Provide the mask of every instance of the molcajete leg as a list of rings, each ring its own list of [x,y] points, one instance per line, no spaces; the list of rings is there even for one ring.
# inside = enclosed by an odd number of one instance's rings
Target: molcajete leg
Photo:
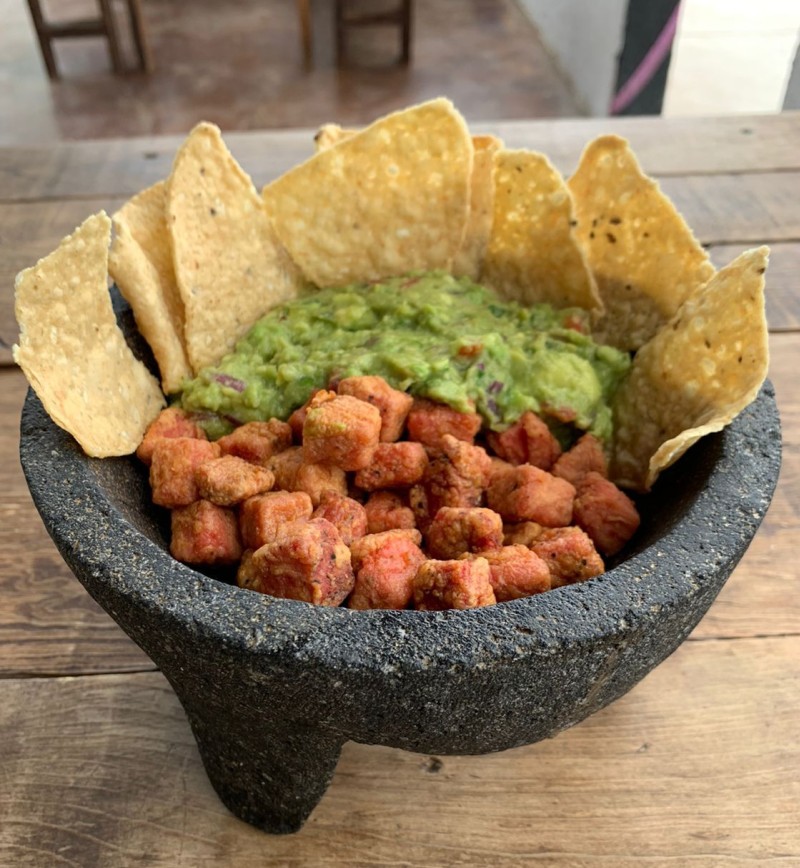
[[[319,730],[265,713],[241,713],[241,708],[199,708],[194,703],[183,703],[208,776],[220,799],[235,816],[270,833],[290,833],[299,830],[328,787],[340,754],[342,742]]]

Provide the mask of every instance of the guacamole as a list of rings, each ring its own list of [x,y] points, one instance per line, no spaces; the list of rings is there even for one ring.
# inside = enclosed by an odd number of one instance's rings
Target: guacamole
[[[594,343],[588,335],[588,313],[579,309],[557,310],[548,305],[525,306],[502,300],[488,288],[440,271],[392,278],[380,282],[317,290],[269,311],[236,346],[236,350],[186,384],[179,401],[184,409],[200,413],[199,419],[211,437],[218,437],[239,423],[276,417],[285,419],[315,391],[336,379],[358,375],[379,375],[396,388],[466,411],[476,410],[492,430],[502,430],[530,409],[556,424],[568,422],[607,441],[613,428],[609,400],[631,365],[628,354]]]

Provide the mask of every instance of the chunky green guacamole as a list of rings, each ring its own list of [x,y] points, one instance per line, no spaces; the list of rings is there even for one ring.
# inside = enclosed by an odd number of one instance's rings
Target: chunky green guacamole
[[[629,356],[613,348],[597,345],[584,332],[588,331],[587,313],[578,309],[556,310],[547,305],[528,307],[500,300],[492,291],[465,279],[436,272],[394,278],[378,283],[320,290],[276,308],[258,321],[231,354],[187,384],[179,401],[186,410],[202,411],[201,422],[212,437],[220,436],[236,424],[275,417],[284,419],[331,379],[366,374],[383,376],[392,386],[469,412],[474,407],[492,429],[501,430],[529,409],[608,439],[612,425],[609,399],[629,369]]]

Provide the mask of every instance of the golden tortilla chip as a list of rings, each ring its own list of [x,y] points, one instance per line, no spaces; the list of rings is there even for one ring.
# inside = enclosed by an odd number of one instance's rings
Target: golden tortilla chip
[[[183,340],[184,326],[184,312],[174,273],[170,240],[166,217],[166,183],[161,181],[133,197],[112,218],[114,236],[109,256],[109,273],[132,308],[138,328],[151,347],[160,369],[163,390],[167,393],[178,392],[184,379],[192,375]]]
[[[111,223],[104,211],[90,217],[52,253],[16,276],[15,311],[20,330],[19,343],[12,348],[14,356],[53,421],[74,436],[88,456],[101,457],[126,455],[137,449],[146,429],[165,403],[158,383],[142,363],[135,358],[116,322],[106,282]]]
[[[190,363],[195,373],[205,366],[215,363],[233,347],[257,319],[278,303],[296,297],[301,286],[301,276],[278,240],[263,202],[246,174],[228,151],[216,126],[204,122],[195,127],[177,154],[167,186],[167,213],[176,279],[185,312],[185,343]]]
[[[764,307],[764,274],[768,259],[767,246],[745,252],[715,275],[700,291],[687,300],[661,331],[638,351],[629,376],[615,398],[615,440],[611,474],[618,484],[638,490],[648,490],[661,471],[672,464],[703,435],[722,429],[755,398],[765,378],[768,365],[768,335]]]
[[[493,224],[480,278],[507,298],[526,304],[546,302],[559,308],[577,306],[590,310],[601,308],[597,289],[583,252],[574,235],[573,203],[563,177],[542,154],[522,150],[502,150],[496,156]]]
[[[578,237],[585,250],[605,308],[605,314],[595,328],[595,338],[624,350],[635,350],[653,336],[689,296],[713,276],[715,270],[706,253],[672,203],[661,191],[657,182],[643,174],[635,156],[624,139],[610,135],[598,138],[586,147],[575,174],[567,181],[575,203]]]
[[[452,273],[457,276],[467,276],[474,280],[478,279],[493,221],[495,153],[502,147],[502,141],[494,135],[472,136],[474,152],[473,167],[470,183],[470,203],[464,237],[452,264]],[[317,151],[325,150],[356,134],[358,130],[343,128],[336,124],[326,124],[319,129],[314,140]]]
[[[417,270],[449,269],[463,239],[467,219],[474,148],[465,122],[448,100],[438,99],[390,115],[318,153],[265,187],[263,193],[280,239],[308,279],[319,286],[331,286],[378,279]]]
[[[494,216],[495,183],[494,179],[496,154],[502,147],[502,141],[495,136],[473,136],[474,159],[470,187],[470,203],[467,224],[462,244],[453,262],[452,273],[457,276],[466,276],[474,280],[478,280],[492,228]]]

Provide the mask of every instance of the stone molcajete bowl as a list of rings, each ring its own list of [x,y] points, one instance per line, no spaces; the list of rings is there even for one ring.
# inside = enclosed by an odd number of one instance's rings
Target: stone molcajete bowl
[[[767,383],[754,403],[722,433],[705,437],[661,477],[653,492],[641,500],[642,527],[621,561],[599,579],[479,610],[435,612],[332,610],[244,591],[176,562],[169,556],[166,515],[151,507],[146,475],[136,459],[88,459],[71,437],[52,423],[31,391],[24,406],[21,429],[21,459],[34,501],[61,554],[87,590],[164,672],[184,707],[211,782],[225,805],[238,817],[271,833],[297,831],[326,791],[344,741],[352,740],[435,754],[479,754],[533,743],[567,729],[621,696],[678,647],[708,609],[755,534],[770,501],[780,467],[780,427],[772,386]],[[135,332],[129,317],[123,318],[129,337]]]

